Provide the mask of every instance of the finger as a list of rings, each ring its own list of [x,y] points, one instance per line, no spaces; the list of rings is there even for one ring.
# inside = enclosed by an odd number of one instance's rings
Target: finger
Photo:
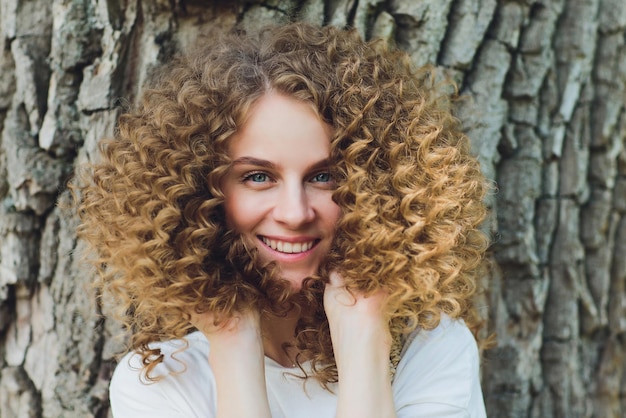
[[[330,284],[335,287],[341,287],[345,285],[345,282],[342,276],[336,271],[332,271],[329,275],[329,284]]]
[[[351,306],[355,304],[357,300],[356,296],[346,288],[344,279],[338,272],[331,272],[329,275],[329,282],[326,286],[325,295],[325,300],[328,302],[333,302],[346,306]]]

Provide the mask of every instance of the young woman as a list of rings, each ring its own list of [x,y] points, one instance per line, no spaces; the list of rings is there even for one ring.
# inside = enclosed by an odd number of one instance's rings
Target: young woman
[[[130,352],[120,361],[111,384],[111,401],[114,417],[449,417],[480,417],[485,415],[479,380],[479,355],[472,331],[479,325],[470,300],[487,239],[477,229],[484,216],[483,198],[485,183],[476,160],[468,155],[468,145],[450,111],[449,102],[428,71],[412,71],[405,54],[388,49],[382,42],[364,43],[354,31],[314,27],[299,23],[266,30],[255,37],[241,34],[224,36],[211,45],[174,61],[145,94],[139,108],[120,117],[117,139],[102,143],[103,158],[80,189],[80,235],[95,251],[102,287],[116,299],[130,332]]]

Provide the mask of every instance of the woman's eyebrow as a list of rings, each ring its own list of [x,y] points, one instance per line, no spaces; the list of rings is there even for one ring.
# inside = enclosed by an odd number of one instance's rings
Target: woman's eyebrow
[[[252,157],[241,157],[236,159],[232,163],[232,165],[251,165],[264,167],[269,168],[276,168],[275,164],[269,161],[256,158]]]
[[[250,165],[264,167],[273,169],[277,167],[273,162],[266,160],[256,158],[252,157],[245,156],[236,159],[232,161],[232,165]],[[308,169],[311,171],[330,167],[330,159],[327,158],[315,163]]]
[[[320,169],[326,169],[330,167],[330,159],[326,158],[312,165],[309,169],[311,171],[317,170]]]

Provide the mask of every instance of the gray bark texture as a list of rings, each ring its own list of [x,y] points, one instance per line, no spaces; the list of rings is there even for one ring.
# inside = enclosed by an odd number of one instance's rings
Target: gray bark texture
[[[69,199],[65,184],[77,165],[96,158],[96,140],[112,134],[121,108],[134,102],[150,73],[173,54],[210,35],[212,31],[238,27],[251,28],[295,18],[318,24],[356,27],[366,38],[382,37],[408,51],[416,65],[431,63],[447,70],[470,99],[463,102],[460,114],[486,175],[495,182],[494,193],[487,198],[492,213],[484,228],[494,237],[489,274],[483,281],[487,291],[478,302],[488,325],[486,333],[496,333],[498,345],[484,354],[483,387],[489,417],[624,417],[626,411],[626,0],[283,0],[251,1],[145,0],[0,0],[0,417],[105,417],[109,415],[107,387],[121,345],[119,325],[104,316],[102,301],[91,288],[93,274],[74,257],[82,245],[75,237],[76,219],[55,204]]]

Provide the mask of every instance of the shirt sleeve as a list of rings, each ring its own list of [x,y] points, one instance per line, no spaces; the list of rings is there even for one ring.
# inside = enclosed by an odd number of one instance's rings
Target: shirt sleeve
[[[159,380],[149,382],[141,372],[141,357],[135,353],[130,353],[123,357],[115,369],[109,390],[112,414],[114,418],[191,418],[195,417],[210,418],[215,417],[216,401],[216,388],[212,372],[208,364],[208,343],[193,337],[189,339],[190,346],[182,351],[183,343],[179,341],[158,344],[164,357],[162,362],[155,367],[153,375]]]
[[[438,417],[455,418],[482,418],[486,416],[479,375],[479,354],[474,337],[461,320],[453,320],[443,315],[440,325],[433,330],[416,332],[408,342],[397,369],[392,387],[398,418]]]

